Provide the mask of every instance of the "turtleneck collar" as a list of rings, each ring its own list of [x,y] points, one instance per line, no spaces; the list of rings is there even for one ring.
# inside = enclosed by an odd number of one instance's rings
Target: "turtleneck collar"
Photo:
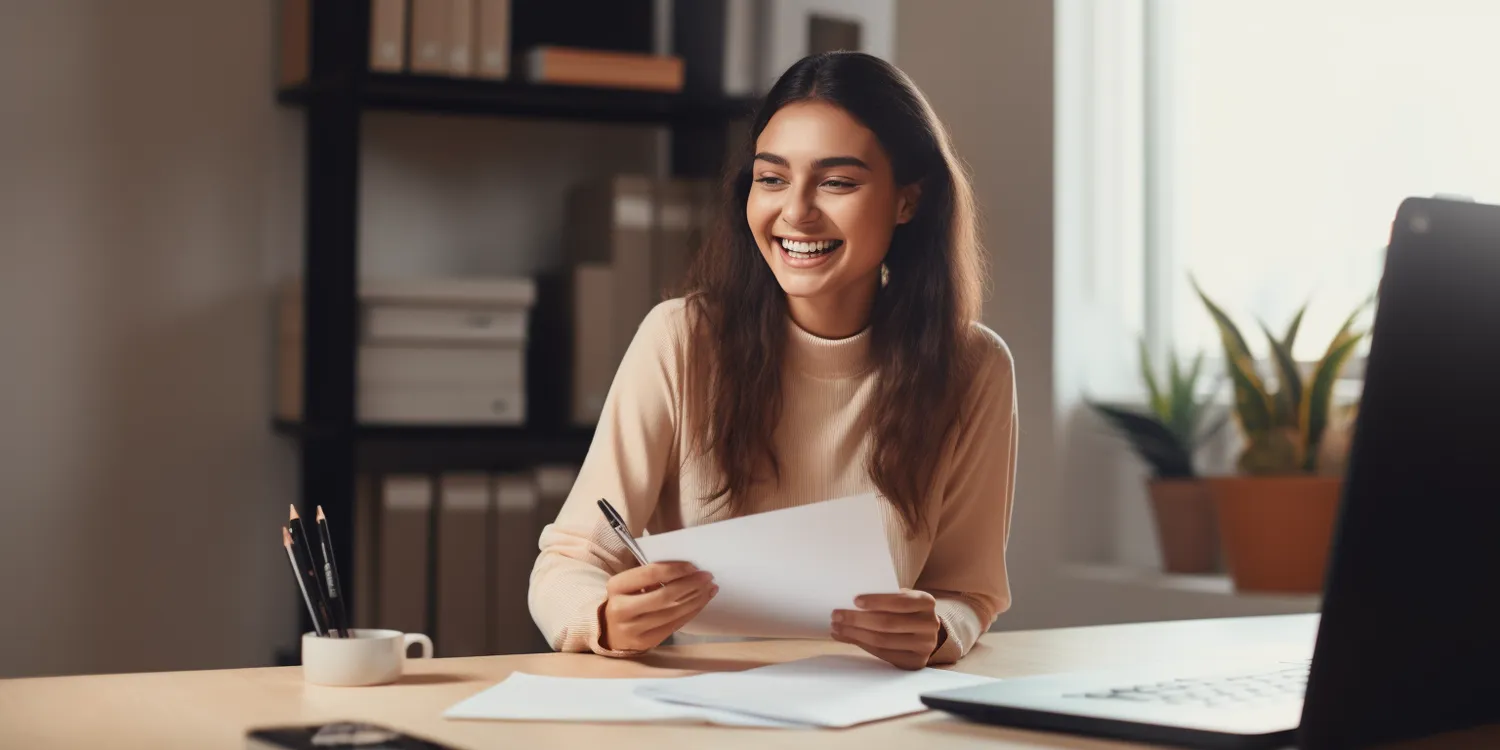
[[[868,326],[852,336],[836,339],[830,339],[819,337],[804,330],[788,316],[787,359],[791,367],[813,377],[823,379],[837,379],[853,377],[864,373],[870,369],[870,330]]]

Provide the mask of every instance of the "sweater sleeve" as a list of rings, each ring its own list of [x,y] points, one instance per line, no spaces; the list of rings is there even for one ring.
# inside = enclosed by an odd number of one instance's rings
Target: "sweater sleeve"
[[[609,577],[638,564],[608,526],[596,504],[599,497],[609,500],[624,518],[633,536],[640,536],[655,511],[674,450],[681,409],[681,380],[684,304],[680,299],[659,303],[641,323],[621,361],[607,395],[586,458],[557,518],[543,529],[529,587],[529,606],[533,619],[554,650],[628,657],[636,652],[608,649],[600,643],[600,617]]]
[[[987,350],[962,414],[945,478],[931,552],[915,586],[935,596],[944,634],[941,644],[928,661],[932,664],[949,664],[961,659],[1011,602],[1006,563],[1016,473],[1018,420],[1013,365],[1008,349],[996,335],[984,329],[992,348]]]

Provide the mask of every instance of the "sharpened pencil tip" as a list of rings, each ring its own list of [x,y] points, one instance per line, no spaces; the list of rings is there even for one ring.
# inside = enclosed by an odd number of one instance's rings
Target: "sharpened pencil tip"
[[[290,533],[286,527],[282,527],[281,530],[283,541],[284,546],[288,547],[292,544]]]
[[[316,520],[320,522],[326,521],[326,517],[320,504],[316,508]]]
[[[289,504],[290,512],[289,520],[298,520],[299,516],[296,509],[294,504]]]

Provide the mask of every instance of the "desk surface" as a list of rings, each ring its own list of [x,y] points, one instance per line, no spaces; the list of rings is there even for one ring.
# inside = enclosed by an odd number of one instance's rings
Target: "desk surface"
[[[678,747],[749,748],[907,748],[1126,748],[1124,743],[978,725],[935,711],[843,730],[770,730],[691,725],[623,725],[458,721],[442,719],[442,710],[517,671],[549,675],[603,677],[662,677],[714,670],[736,670],[821,654],[856,652],[845,644],[810,641],[760,641],[668,647],[640,659],[624,660],[581,654],[546,654],[414,660],[400,684],[364,688],[329,688],[303,684],[299,667],[104,675],[0,680],[0,747],[179,748],[243,748],[246,728],[343,720],[368,720],[464,748],[574,748],[598,746],[616,750]],[[1317,622],[1316,614],[1100,626],[987,634],[955,670],[1004,678],[1047,672],[1107,667],[1154,660],[1207,658],[1232,651],[1236,656],[1280,655],[1297,648],[1310,655]]]

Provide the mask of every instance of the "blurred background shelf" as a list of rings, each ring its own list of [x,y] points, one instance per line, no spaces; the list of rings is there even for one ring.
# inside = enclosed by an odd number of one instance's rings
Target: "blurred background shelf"
[[[362,83],[350,86],[307,84],[279,89],[277,99],[282,104],[305,107],[319,97],[353,96],[357,106],[365,110],[579,120],[608,123],[660,124],[687,123],[712,124],[749,116],[756,102],[752,99],[575,86],[531,84],[523,81],[469,79],[424,75],[370,73]]]
[[[355,460],[358,471],[378,473],[432,473],[448,471],[514,471],[541,464],[580,463],[586,455],[594,433],[591,427],[509,427],[454,425],[398,425],[362,424],[354,427],[351,438],[355,444]],[[323,427],[284,420],[275,420],[272,427],[276,433],[294,440],[345,440],[342,430],[331,426]]]

